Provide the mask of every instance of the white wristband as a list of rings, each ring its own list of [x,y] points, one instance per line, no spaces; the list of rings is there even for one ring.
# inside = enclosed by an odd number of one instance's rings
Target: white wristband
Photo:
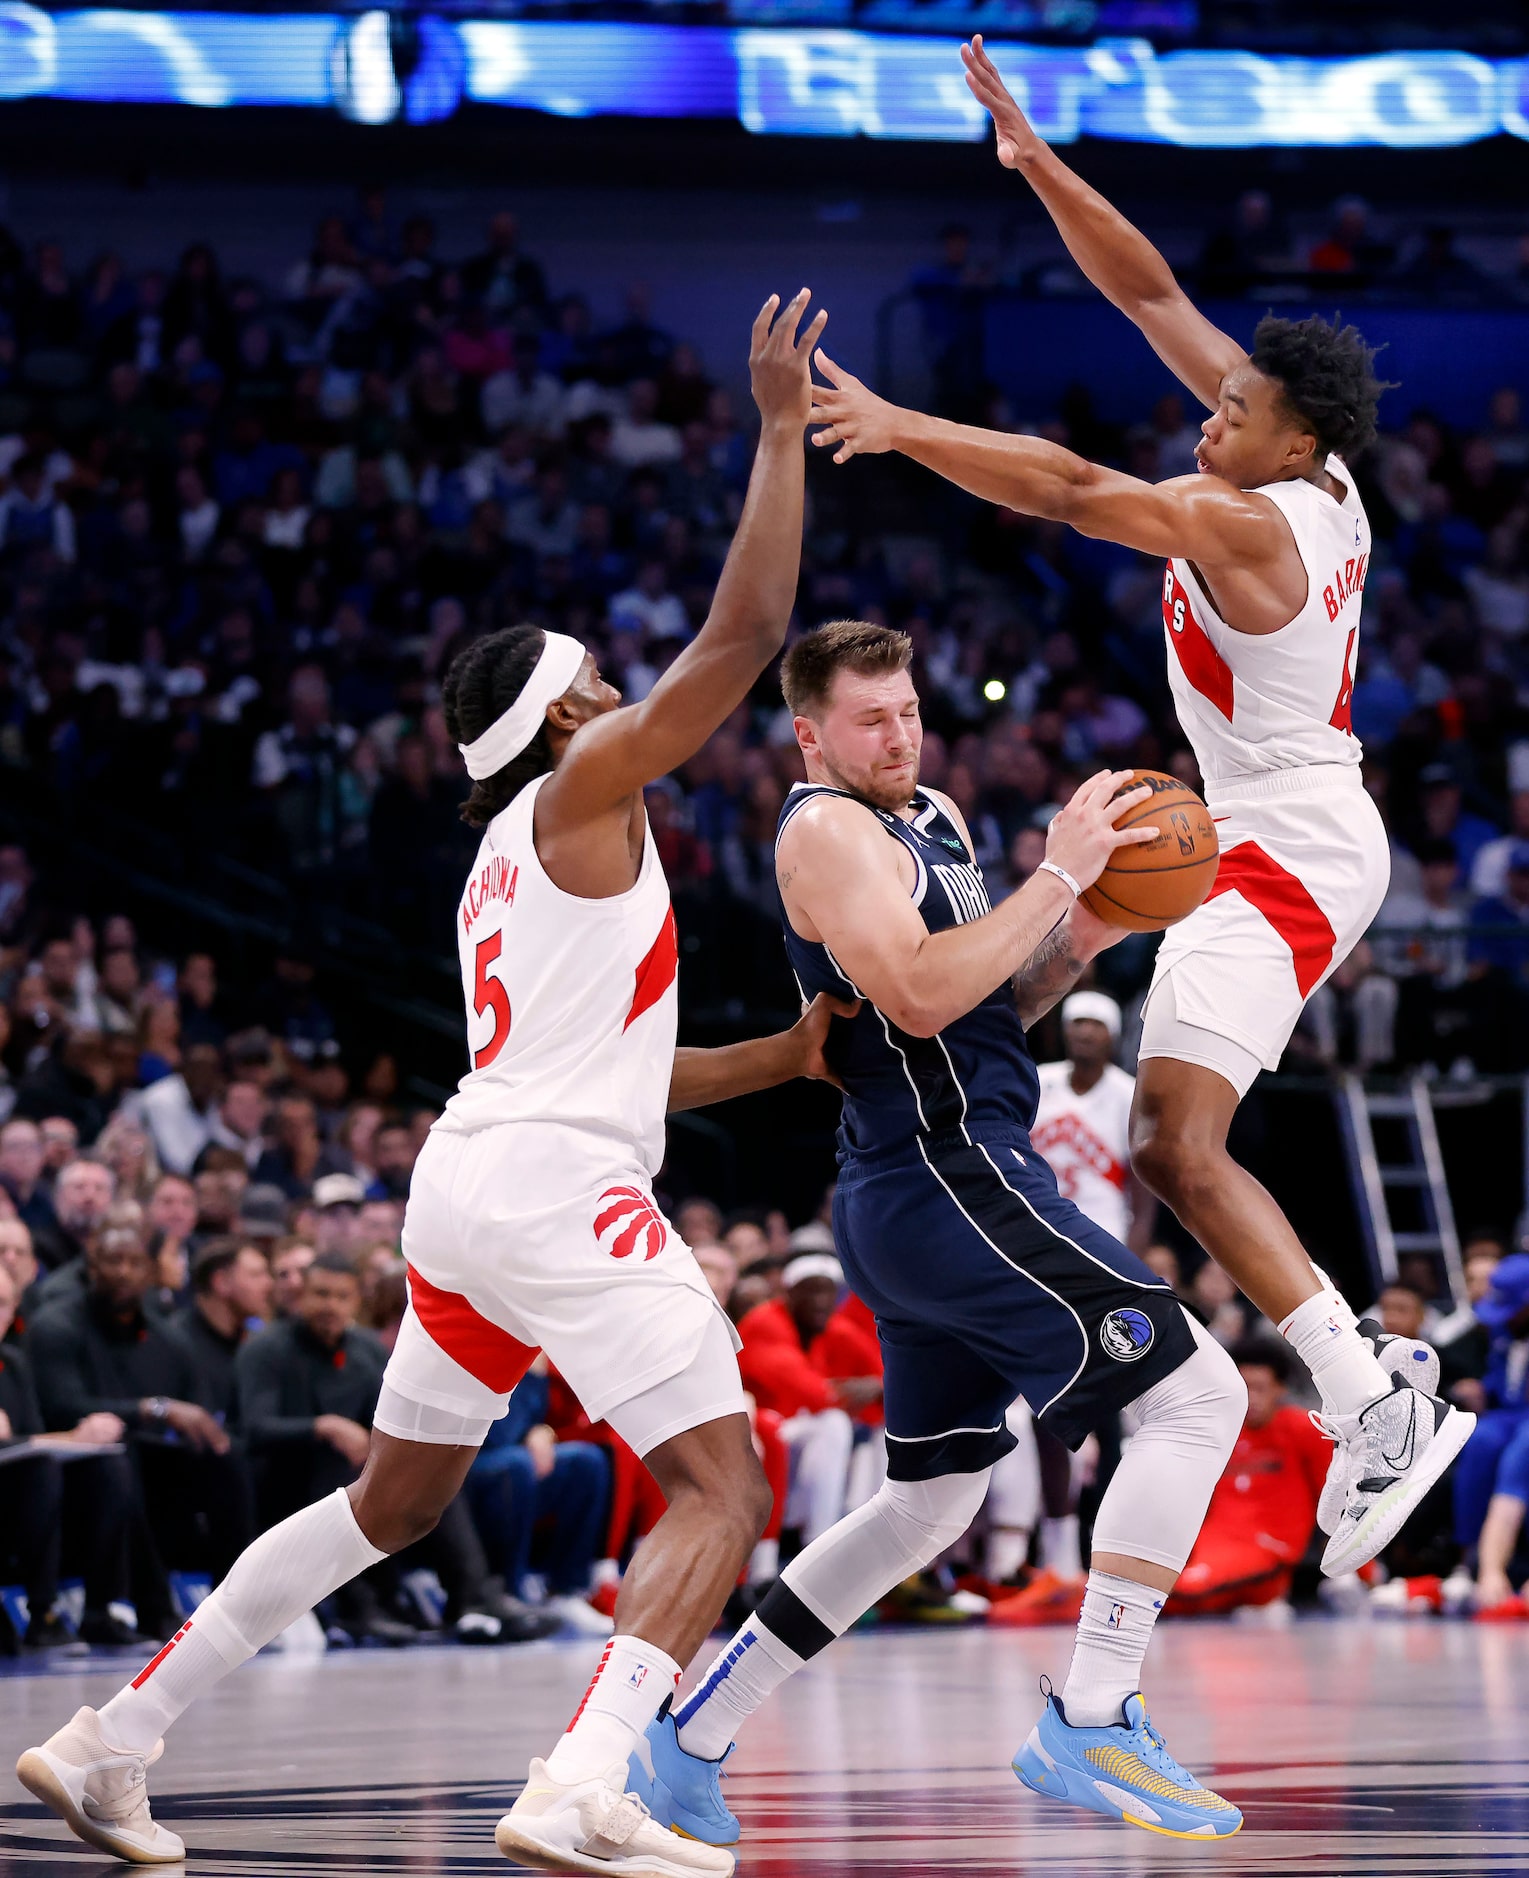
[[[1049,860],[1043,860],[1037,868],[1037,872],[1044,871],[1056,876],[1071,892],[1076,899],[1081,897],[1082,889],[1076,879],[1063,868]]]

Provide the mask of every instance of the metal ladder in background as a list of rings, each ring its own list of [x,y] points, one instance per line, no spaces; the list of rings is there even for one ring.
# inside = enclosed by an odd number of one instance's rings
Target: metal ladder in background
[[[1430,1086],[1421,1074],[1409,1078],[1401,1091],[1370,1091],[1360,1076],[1351,1072],[1343,1077],[1337,1095],[1353,1187],[1378,1284],[1397,1278],[1399,1254],[1422,1253],[1432,1258],[1456,1306],[1465,1304],[1466,1295],[1459,1240],[1437,1132]],[[1377,1149],[1374,1123],[1379,1120],[1400,1122],[1406,1158],[1382,1164]],[[1421,1218],[1416,1229],[1397,1230],[1392,1211],[1393,1195],[1416,1192]]]

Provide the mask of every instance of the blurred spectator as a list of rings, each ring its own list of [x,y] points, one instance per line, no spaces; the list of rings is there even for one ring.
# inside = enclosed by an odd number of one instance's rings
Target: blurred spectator
[[[1249,1393],[1243,1430],[1215,1490],[1195,1546],[1167,1604],[1169,1614],[1215,1614],[1250,1605],[1266,1605],[1288,1597],[1294,1568],[1299,1564],[1315,1530],[1317,1505],[1331,1460],[1331,1444],[1312,1424],[1306,1412],[1289,1404],[1284,1391],[1290,1376],[1290,1358],[1283,1343],[1261,1338],[1234,1343],[1230,1350]]]
[[[211,1240],[198,1250],[191,1268],[192,1300],[166,1326],[189,1354],[194,1370],[193,1399],[226,1427],[232,1424],[235,1407],[235,1358],[250,1333],[272,1314],[273,1279],[269,1262],[261,1248],[232,1235]]]
[[[87,1285],[78,1295],[41,1308],[29,1331],[44,1419],[50,1429],[69,1430],[98,1413],[117,1417],[127,1432],[161,1565],[184,1570],[202,1568],[218,1580],[247,1544],[253,1530],[246,1471],[225,1430],[195,1401],[196,1379],[192,1361],[170,1332],[143,1309],[154,1280],[154,1268],[139,1224],[124,1218],[119,1225],[108,1220],[91,1249]],[[169,1620],[169,1612],[139,1612],[146,1629]]]
[[[1471,908],[1471,925],[1485,930],[1473,935],[1470,945],[1470,959],[1474,966],[1499,973],[1517,987],[1529,989],[1529,842],[1516,842],[1507,854],[1503,888],[1499,895],[1478,900]]]
[[[811,1350],[833,1317],[844,1281],[838,1261],[824,1252],[795,1257],[782,1272],[782,1295],[753,1307],[738,1326],[744,1344],[739,1360],[744,1383],[758,1404],[781,1415],[781,1435],[792,1455],[792,1476],[784,1523],[799,1530],[806,1544],[834,1524],[844,1512],[854,1431],[838,1388],[827,1380],[811,1359]]]
[[[273,1306],[276,1317],[291,1319],[296,1313],[303,1290],[305,1274],[316,1256],[315,1248],[301,1241],[292,1243],[277,1243],[271,1255],[273,1282]]]
[[[579,1441],[560,1442],[547,1421],[549,1393],[545,1361],[541,1359],[512,1395],[509,1414],[494,1423],[468,1475],[466,1492],[490,1560],[512,1596],[524,1597],[529,1589],[533,1540],[539,1525],[547,1528],[540,1559],[548,1613],[585,1634],[608,1634],[613,1626],[587,1602],[593,1566],[604,1538],[609,1484],[608,1458],[600,1447]]]
[[[1313,273],[1342,275],[1362,281],[1373,279],[1385,273],[1394,259],[1394,249],[1371,232],[1369,206],[1358,196],[1346,196],[1335,203],[1329,233],[1311,250],[1307,264]]]
[[[1206,1257],[1191,1276],[1186,1300],[1201,1318],[1214,1338],[1229,1350],[1246,1340],[1253,1330],[1256,1315],[1240,1294],[1231,1278],[1213,1259]]]
[[[141,1117],[151,1133],[160,1163],[169,1171],[183,1175],[190,1174],[202,1150],[212,1140],[218,1102],[223,1090],[223,1068],[218,1046],[213,1042],[187,1042],[179,1069],[153,1083],[132,1101],[132,1111]]]
[[[132,1467],[121,1454],[74,1458],[67,1467],[57,1454],[39,1451],[18,1459],[13,1452],[0,1474],[0,1563],[9,1557],[18,1572],[28,1600],[28,1623],[23,1637],[11,1640],[30,1650],[47,1650],[69,1643],[71,1634],[54,1612],[62,1568],[78,1571],[84,1582],[84,1607],[77,1634],[87,1643],[140,1644],[144,1639],[113,1612],[110,1606],[127,1602],[131,1591],[128,1550],[133,1497]],[[0,1260],[0,1443],[8,1448],[42,1435],[46,1426],[27,1350],[10,1336],[21,1292],[9,1266]],[[95,1411],[51,1436],[54,1443],[86,1450],[120,1443],[125,1424],[111,1412]],[[0,1639],[10,1631],[0,1617]]]
[[[1499,1261],[1485,1294],[1472,1308],[1491,1338],[1489,1363],[1483,1381],[1485,1410],[1454,1468],[1456,1539],[1463,1549],[1476,1552],[1475,1594],[1478,1611],[1525,1615],[1508,1576],[1529,1499],[1529,1254],[1518,1253]]]
[[[1289,236],[1267,192],[1252,189],[1239,198],[1228,221],[1208,238],[1199,261],[1199,279],[1202,292],[1211,297],[1237,297],[1288,267],[1290,247]]]
[[[1490,1360],[1491,1333],[1477,1316],[1475,1307],[1488,1295],[1497,1267],[1505,1255],[1503,1243],[1495,1234],[1478,1232],[1468,1235],[1460,1250],[1466,1289],[1466,1302],[1436,1324],[1433,1335],[1441,1366],[1441,1393],[1478,1414],[1486,1404],[1481,1382]]]

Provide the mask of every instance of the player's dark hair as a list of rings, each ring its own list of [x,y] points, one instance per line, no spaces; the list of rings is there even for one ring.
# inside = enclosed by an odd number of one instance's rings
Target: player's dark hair
[[[827,702],[835,676],[843,669],[867,676],[888,675],[908,668],[914,647],[909,636],[894,629],[856,620],[832,621],[802,636],[787,650],[781,668],[781,685],[788,706],[794,715],[812,715]]]
[[[1358,330],[1336,316],[1332,322],[1315,315],[1296,322],[1271,315],[1264,316],[1255,330],[1251,361],[1255,368],[1281,385],[1284,399],[1296,417],[1314,431],[1319,457],[1334,451],[1347,460],[1374,442],[1379,395],[1391,382],[1378,380],[1372,368],[1377,349],[1367,346]]]
[[[1282,1386],[1289,1382],[1292,1372],[1291,1360],[1284,1346],[1267,1336],[1254,1335],[1239,1339],[1232,1344],[1229,1354],[1235,1365],[1268,1368]]]
[[[219,1273],[232,1268],[245,1248],[253,1244],[248,1238],[230,1234],[219,1236],[210,1240],[198,1250],[191,1264],[191,1285],[195,1295],[204,1296],[210,1292],[213,1280]]]
[[[535,625],[515,625],[473,640],[455,657],[442,682],[442,703],[447,730],[454,743],[472,743],[516,702],[545,647],[545,630]],[[488,778],[476,780],[460,810],[461,819],[473,827],[486,826],[529,782],[554,767],[544,721],[527,747],[505,767]]]
[[[360,1277],[353,1259],[338,1251],[328,1251],[316,1255],[306,1268],[305,1274],[322,1273],[344,1275],[360,1283]]]

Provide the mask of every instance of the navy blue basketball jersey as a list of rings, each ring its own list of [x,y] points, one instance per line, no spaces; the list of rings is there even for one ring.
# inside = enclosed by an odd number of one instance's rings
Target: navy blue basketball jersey
[[[827,1056],[846,1089],[840,1141],[850,1155],[879,1155],[964,1128],[1003,1126],[1029,1131],[1038,1103],[1038,1077],[1007,982],[935,1036],[921,1039],[903,1031],[866,999],[853,1022],[833,1024]],[[912,896],[927,929],[934,934],[976,920],[991,910],[985,882],[955,823],[931,794],[921,789],[915,793],[913,820],[862,804],[914,857],[918,875]],[[787,955],[805,998],[824,992],[849,999],[862,996],[823,944],[806,941],[792,929],[782,910]],[[815,796],[847,794],[823,785],[799,784],[789,793],[778,824],[776,844],[793,815]]]

